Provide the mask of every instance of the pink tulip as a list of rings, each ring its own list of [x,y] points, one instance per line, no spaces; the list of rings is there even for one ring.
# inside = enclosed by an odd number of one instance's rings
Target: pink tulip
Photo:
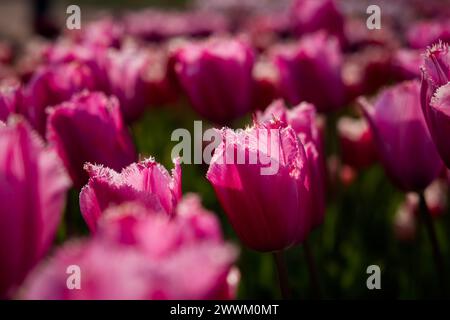
[[[442,169],[442,163],[429,133],[420,105],[420,84],[416,80],[402,83],[381,92],[373,105],[364,99],[358,100],[363,108],[364,113],[374,135],[378,153],[389,176],[398,187],[405,191],[419,191],[424,189],[438,176]]]
[[[343,45],[346,41],[344,33],[344,18],[336,5],[334,0],[295,0],[291,9],[293,28],[295,33],[299,35],[303,35],[321,30],[323,30],[337,37]]]
[[[298,136],[305,149],[308,162],[309,170],[311,175],[310,179],[312,194],[314,198],[312,204],[314,212],[313,219],[313,227],[320,225],[323,221],[325,212],[326,174],[324,150],[317,117],[315,108],[312,104],[306,103],[302,103],[290,110],[286,106],[282,100],[277,100],[270,105],[263,114],[259,113],[259,120],[262,121],[277,118],[291,126]]]
[[[401,80],[420,79],[420,68],[418,67],[422,62],[421,50],[399,49],[395,54],[392,62],[393,66],[392,67],[395,78]]]
[[[392,53],[390,49],[377,46],[371,46],[352,54],[347,55],[342,69],[342,76],[347,95],[347,99],[353,99],[361,95],[370,94],[375,92],[393,78],[392,65]]]
[[[70,181],[64,170],[60,160],[52,149],[47,148],[36,133],[32,131],[27,123],[23,119],[10,118],[8,125],[0,125],[0,183],[0,199],[2,204],[0,208],[0,240],[2,244],[0,248],[0,297],[6,298],[12,296],[27,274],[49,249],[51,245],[59,223],[64,205],[66,192],[70,186]]]
[[[247,44],[239,40],[214,38],[203,42],[190,42],[179,48],[174,54],[174,67],[179,83],[191,102],[193,108],[203,117],[219,124],[225,124],[247,113],[252,108],[252,71],[254,60],[252,51]]]
[[[280,75],[280,89],[283,96],[292,104],[297,104],[303,101],[312,103],[317,107],[318,111],[325,112],[329,112],[344,106],[345,101],[344,88],[341,75],[342,58],[338,43],[334,37],[329,37],[323,32],[303,37],[297,44],[287,44],[274,47],[271,53]]]
[[[255,65],[253,71],[253,79],[254,83],[253,94],[253,110],[263,110],[276,99],[280,98],[280,94],[278,74],[276,69],[274,65],[269,61],[265,59],[260,59]]]
[[[24,289],[26,299],[230,299],[235,297],[235,291],[239,279],[233,266],[237,253],[234,247],[223,242],[217,218],[211,213],[202,208],[198,198],[194,196],[190,196],[180,203],[181,210],[172,219],[163,213],[150,212],[137,203],[130,203],[108,209],[100,223],[100,231],[92,240],[68,245],[58,251],[50,261],[30,277]],[[81,270],[81,290],[69,290],[66,285],[67,276],[66,272],[67,266],[77,264]]]
[[[373,140],[373,136],[368,124],[364,118],[357,119],[348,117],[343,117],[338,120],[337,128],[339,136],[342,157],[343,163],[348,165],[355,169],[364,169],[375,163],[377,159],[376,148]]]
[[[138,163],[134,163],[125,168],[119,173],[112,169],[86,164],[85,167],[89,175],[89,182],[82,190],[80,196],[80,208],[83,216],[91,231],[97,230],[97,222],[99,218],[109,206],[131,201],[138,201],[149,210],[162,211],[171,216],[174,215],[176,205],[181,197],[181,168],[178,160],[175,161],[175,167],[172,171],[172,177],[164,167],[152,159],[148,159]]]
[[[310,230],[312,222],[311,185],[311,178],[308,162],[307,154],[293,129],[280,120],[274,120],[256,124],[252,127],[240,132],[235,132],[229,129],[222,129],[223,140],[216,149],[207,174],[207,178],[213,186],[218,198],[234,229],[243,243],[254,250],[263,251],[270,251],[281,250],[299,243],[305,239]]]
[[[108,87],[107,91],[119,99],[123,115],[126,122],[131,122],[139,118],[150,104],[164,103],[173,99],[174,93],[166,73],[166,62],[161,52],[141,49],[127,48],[120,51],[116,50],[110,50],[107,55],[104,68],[108,77]]]
[[[86,162],[101,164],[116,170],[120,170],[136,160],[136,152],[129,132],[122,120],[117,99],[113,97],[109,98],[102,93],[96,92],[92,93],[84,92],[74,96],[71,100],[52,108],[49,115],[47,133],[47,140],[54,145],[59,155],[62,159],[75,185],[79,188],[87,182],[88,176],[83,167]]]
[[[440,43],[427,50],[422,70],[421,99],[422,109],[429,129],[438,150],[446,166],[450,168],[450,149],[447,138],[450,131],[450,114],[449,110],[450,106],[450,54],[448,44]]]
[[[87,64],[77,61],[72,61],[67,63],[54,64],[43,67],[36,72],[24,90],[25,100],[23,113],[34,127],[41,135],[45,136],[47,117],[47,111],[48,107],[58,104],[70,99],[73,95],[84,90],[95,90],[99,86],[95,75],[92,69]]]
[[[439,41],[450,41],[450,21],[448,18],[447,21],[443,20],[443,21],[436,20],[430,21],[421,21],[416,23],[411,26],[407,33],[407,39],[409,44],[412,48],[421,49],[425,48]]]
[[[13,84],[0,85],[0,121],[6,121],[9,115],[13,113],[17,113],[21,107],[22,99],[22,92],[20,84],[15,83]]]

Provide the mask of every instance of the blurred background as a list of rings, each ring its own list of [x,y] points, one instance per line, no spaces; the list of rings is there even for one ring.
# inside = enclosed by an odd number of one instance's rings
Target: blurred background
[[[359,117],[351,99],[344,109],[327,116],[325,135],[329,179],[328,206],[324,225],[313,232],[309,242],[316,259],[321,288],[325,298],[341,299],[364,298],[432,298],[438,296],[438,283],[429,242],[422,225],[414,217],[414,199],[397,190],[385,175],[383,168],[377,162],[357,169],[342,161],[342,140],[339,134],[339,120],[343,116]],[[82,28],[90,21],[106,16],[118,17],[131,11],[137,12],[148,7],[164,10],[184,10],[192,8],[214,10],[228,19],[240,31],[244,22],[268,14],[274,17],[288,9],[291,1],[225,0],[221,1],[151,0],[43,1],[49,6],[44,10],[32,8],[39,1],[23,0],[0,0],[0,40],[8,44],[12,50],[10,63],[2,66],[4,74],[23,64],[21,54],[30,43],[45,42],[44,37],[53,38],[65,23],[67,5],[74,4],[81,6]],[[346,52],[345,77],[351,79],[365,77],[370,86],[357,94],[374,95],[384,85],[395,83],[397,79],[387,79],[376,63],[384,66],[383,58],[392,59],[397,49],[407,45],[406,32],[415,21],[434,19],[438,14],[433,8],[449,8],[449,1],[364,1],[336,1],[343,15],[363,21],[351,30],[354,38],[371,39],[372,43],[364,49],[376,62],[372,64],[354,48]],[[172,168],[171,151],[176,142],[170,142],[171,132],[177,128],[186,128],[193,132],[193,121],[201,118],[188,105],[185,98],[176,102],[151,108],[132,127],[133,136],[142,158],[151,155],[168,168]],[[238,297],[251,299],[280,297],[271,254],[260,254],[241,246],[241,255],[239,261],[242,277]],[[183,165],[183,193],[196,192],[201,195],[205,206],[218,214],[227,238],[239,245],[239,241],[228,223],[211,186],[205,178],[208,165]],[[446,264],[446,269],[450,271],[450,223],[446,177],[429,193],[434,205],[436,230]],[[310,284],[303,247],[299,246],[287,251],[289,275],[294,297],[305,298],[315,297]],[[66,214],[76,226],[75,230],[69,230],[62,224],[58,233],[57,245],[74,235],[82,236],[88,233],[78,208],[78,192],[72,191],[68,202]],[[382,29],[371,34],[365,27],[366,9],[369,4],[378,4],[382,11]],[[368,290],[366,286],[367,266],[379,265],[382,271],[381,290]],[[257,45],[262,43],[260,51],[264,51],[264,37],[275,30],[262,28],[258,33]],[[251,122],[251,115],[232,123],[234,128],[243,127]],[[390,36],[395,38],[397,48],[391,49]],[[362,70],[356,66],[354,61],[361,66],[371,65]]]

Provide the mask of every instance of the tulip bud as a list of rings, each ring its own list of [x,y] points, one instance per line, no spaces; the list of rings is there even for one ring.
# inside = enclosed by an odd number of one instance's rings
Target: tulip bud
[[[343,163],[348,165],[356,169],[363,169],[373,164],[377,158],[376,151],[371,130],[364,118],[356,119],[348,117],[343,117],[338,121],[337,128],[340,140],[340,144]]]
[[[198,43],[190,42],[179,48],[174,54],[174,67],[179,83],[191,102],[193,108],[202,116],[219,124],[226,124],[250,111],[252,106],[252,98],[251,94],[253,85],[252,78],[252,71],[254,60],[254,56],[251,49],[243,42],[239,40],[221,39],[217,38]]]
[[[328,33],[337,37],[342,44],[346,43],[344,32],[344,18],[333,0],[295,0],[291,9],[292,15],[293,27],[295,34],[302,35],[320,30],[324,30]]]
[[[59,155],[62,159],[75,185],[80,188],[87,182],[88,176],[83,168],[85,163],[89,162],[104,165],[116,170],[120,170],[136,160],[136,152],[129,132],[122,120],[117,99],[113,97],[109,98],[102,93],[96,92],[92,93],[84,92],[74,96],[70,101],[63,103],[51,109],[49,113],[47,138],[49,142],[54,145]]]
[[[152,159],[149,159],[138,163],[133,163],[118,173],[112,169],[94,165],[86,164],[85,168],[89,175],[89,182],[82,190],[80,196],[80,208],[83,216],[91,231],[96,231],[98,219],[109,206],[132,201],[139,201],[147,210],[164,211],[168,215],[172,216],[176,206],[181,196],[181,168],[178,160],[175,161],[175,167],[172,171],[172,177],[164,167]]]
[[[23,113],[38,132],[43,136],[45,136],[47,117],[47,108],[70,99],[73,95],[84,90],[96,90],[98,85],[97,80],[93,71],[87,64],[77,61],[51,65],[44,67],[37,71],[24,89],[25,100]]]
[[[293,129],[279,120],[273,120],[258,124],[241,132],[235,132],[229,129],[222,129],[223,140],[216,149],[207,174],[207,178],[213,186],[218,198],[234,229],[243,243],[254,250],[263,251],[272,251],[281,250],[302,242],[310,231],[313,219],[311,199],[311,178],[306,151]]]
[[[10,118],[8,125],[0,125],[0,182],[0,199],[2,203],[0,207],[0,240],[2,244],[0,248],[0,297],[5,298],[12,296],[27,274],[50,248],[60,220],[65,201],[65,195],[70,186],[70,181],[64,170],[62,163],[53,150],[44,146],[43,142],[36,133],[32,131],[27,123],[21,119]]]
[[[344,106],[345,100],[344,87],[341,75],[342,58],[339,46],[335,38],[327,36],[325,33],[321,32],[315,34],[303,37],[297,44],[292,44],[280,45],[273,48],[271,54],[278,69],[280,78],[280,89],[283,96],[292,104],[297,104],[303,101],[306,101],[314,104],[320,112],[329,112]]]
[[[374,135],[377,150],[386,171],[396,186],[405,191],[419,191],[424,189],[438,176],[442,169],[442,163],[429,133],[420,105],[420,85],[416,80],[402,83],[382,91],[377,98],[374,105],[362,98],[358,100],[363,108],[364,114]]]

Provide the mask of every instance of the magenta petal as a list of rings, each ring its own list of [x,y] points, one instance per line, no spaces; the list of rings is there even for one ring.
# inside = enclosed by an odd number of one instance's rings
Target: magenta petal
[[[13,293],[14,287],[20,284],[28,272],[42,257],[50,247],[58,225],[64,205],[66,192],[70,186],[70,182],[63,168],[61,161],[51,149],[45,147],[40,139],[23,120],[18,120],[0,128],[0,143],[2,151],[0,155],[0,197],[2,204],[0,211],[0,240],[2,244],[0,251],[0,296],[7,296]]]

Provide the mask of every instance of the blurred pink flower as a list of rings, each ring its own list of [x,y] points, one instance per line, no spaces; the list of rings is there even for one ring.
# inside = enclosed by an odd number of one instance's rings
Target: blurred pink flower
[[[404,82],[384,90],[379,94],[374,104],[370,103],[362,97],[359,102],[363,108],[364,113],[373,133],[379,156],[389,176],[397,186],[404,191],[417,191],[425,189],[439,174],[442,169],[442,162],[431,139],[420,105],[420,85],[418,81]]]
[[[450,168],[450,148],[447,137],[450,132],[450,54],[448,44],[440,43],[435,45],[427,50],[422,68],[421,99],[422,108],[427,124],[434,142],[443,160],[448,168]]]
[[[11,84],[0,84],[0,121],[6,121],[9,115],[13,113],[17,113],[20,109],[22,104],[22,89],[20,83],[13,83]]]
[[[137,203],[130,203],[108,209],[100,222],[100,231],[92,240],[69,245],[59,250],[49,262],[36,270],[28,280],[24,290],[26,299],[231,299],[235,297],[239,276],[233,264],[237,256],[236,249],[223,241],[217,218],[211,213],[202,208],[198,196],[189,196],[180,203],[180,211],[174,218],[148,211]],[[68,290],[66,284],[66,267],[74,264],[79,265],[81,272],[81,290]]]
[[[175,167],[172,171],[172,177],[163,166],[158,163],[153,159],[148,159],[138,163],[134,163],[125,168],[119,173],[111,169],[89,164],[84,165],[90,177],[88,183],[82,190],[80,196],[80,208],[83,216],[91,231],[96,231],[98,219],[109,206],[115,205],[126,202],[137,201],[149,210],[159,211],[161,210],[170,216],[174,215],[177,204],[181,197],[181,169],[179,159],[175,160]]]
[[[281,250],[299,243],[305,239],[310,231],[313,218],[311,187],[311,176],[306,152],[293,129],[280,120],[274,120],[256,124],[244,131],[236,132],[229,129],[222,129],[223,140],[216,149],[207,174],[207,178],[213,186],[217,196],[234,229],[243,243],[254,250],[263,251],[270,251]],[[247,161],[237,160],[244,155]]]
[[[407,39],[409,44],[412,48],[419,49],[423,49],[439,41],[439,40],[448,42],[450,39],[450,19],[439,21],[440,20],[427,21],[421,21],[414,24],[410,27],[407,33]]]
[[[166,62],[162,52],[158,52],[154,50],[131,48],[125,48],[119,51],[117,50],[109,50],[106,56],[104,68],[108,78],[108,87],[107,91],[119,99],[123,115],[126,122],[131,122],[139,118],[150,104],[164,103],[173,99],[175,93],[167,77],[166,66]]]
[[[286,44],[273,47],[271,54],[278,69],[280,77],[280,89],[282,94],[286,100],[295,105],[303,101],[306,101],[314,104],[320,112],[329,112],[343,107],[345,103],[344,87],[341,75],[342,58],[339,46],[335,38],[321,32],[311,35],[305,36],[297,44]]]
[[[76,187],[81,187],[88,181],[88,175],[83,168],[85,163],[89,162],[104,165],[116,170],[120,170],[137,159],[136,152],[129,132],[122,120],[117,99],[113,97],[109,98],[102,93],[96,92],[92,93],[83,92],[76,95],[70,100],[50,109],[48,122],[47,137],[50,144],[54,145],[59,155],[62,159]]]
[[[27,118],[36,130],[45,137],[47,117],[47,108],[68,100],[75,94],[85,90],[95,90],[98,86],[94,72],[87,64],[79,61],[72,61],[67,63],[52,64],[41,68],[36,71],[24,90],[24,110],[21,111]]]
[[[344,31],[344,17],[338,9],[334,0],[294,0],[291,10],[291,16],[294,32],[298,35],[303,35],[321,30],[323,30],[330,34],[335,35],[342,45],[346,42]]]
[[[70,181],[64,170],[62,163],[54,151],[46,147],[37,134],[33,132],[27,123],[21,118],[10,118],[8,125],[0,125],[0,182],[0,200],[2,204],[0,208],[0,268],[0,297],[6,298],[14,295],[16,289],[21,283],[27,274],[49,249],[51,245],[59,223],[65,202],[65,195],[70,186]]]
[[[341,153],[343,163],[348,165],[355,169],[363,169],[375,163],[377,159],[377,152],[374,144],[372,132],[364,118],[360,118],[358,119],[344,116],[340,118],[337,124],[337,129],[340,141]]]
[[[405,80],[420,79],[420,65],[422,62],[422,55],[420,50],[400,49],[395,52],[392,63],[393,72],[396,79]]]
[[[253,110],[263,110],[267,108],[274,100],[280,98],[280,94],[278,73],[275,67],[271,62],[264,58],[261,58],[255,65],[253,71],[253,81],[254,85],[253,92]]]
[[[226,124],[250,111],[252,106],[252,71],[254,60],[254,56],[250,47],[241,40],[214,38],[201,42],[189,42],[179,48],[174,54],[174,67],[179,83],[191,102],[193,108],[202,116],[218,124]]]
[[[228,27],[228,21],[222,15],[209,11],[195,12],[197,11],[184,12],[155,10],[153,9],[147,9],[126,14],[123,19],[125,27],[127,33],[147,41],[160,42],[168,40],[175,37],[187,36],[198,37],[205,37],[217,33],[221,33],[227,31]]]

